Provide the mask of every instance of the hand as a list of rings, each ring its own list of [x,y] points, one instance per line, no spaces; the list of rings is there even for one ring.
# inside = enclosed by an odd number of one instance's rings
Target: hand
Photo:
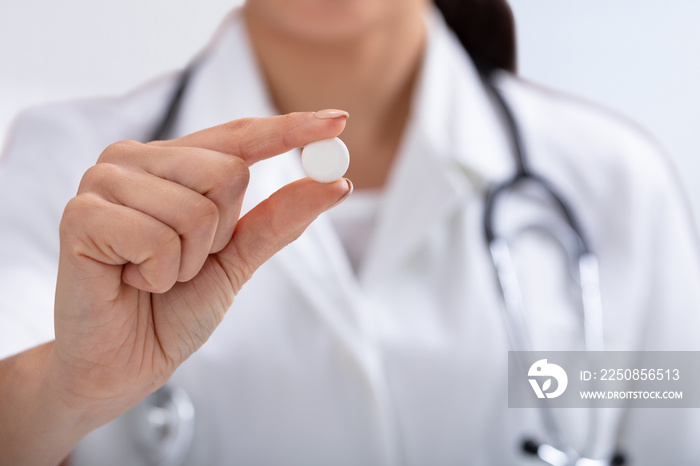
[[[99,425],[117,416],[168,380],[174,370],[206,341],[223,318],[238,291],[258,267],[280,249],[298,237],[319,214],[349,194],[351,186],[345,179],[323,185],[306,178],[285,186],[239,219],[240,208],[249,177],[248,167],[258,161],[317,140],[335,137],[345,128],[345,117],[321,119],[308,112],[277,117],[239,120],[177,139],[146,144],[126,141],[110,146],[83,178],[77,195],[67,206],[60,226],[61,248],[55,311],[56,338],[51,361],[52,381],[72,404],[94,405],[100,413],[95,422]]]

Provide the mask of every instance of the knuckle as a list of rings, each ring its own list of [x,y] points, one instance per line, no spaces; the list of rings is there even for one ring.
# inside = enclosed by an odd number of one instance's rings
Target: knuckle
[[[246,251],[239,251],[240,261],[239,267],[248,272],[254,271],[258,266],[266,261],[291,241],[288,238],[271,219],[268,214],[262,224],[262,227],[254,237],[250,239],[249,246]]]
[[[228,129],[237,133],[240,132],[244,133],[252,129],[258,120],[259,118],[249,117],[247,118],[243,118],[229,122],[227,125]]]
[[[170,141],[166,140],[154,140],[146,143],[147,146],[151,146],[159,148],[168,147]]]
[[[290,150],[295,147],[296,147],[297,143],[296,139],[293,137],[293,133],[288,130],[280,130],[278,133],[278,137],[281,141],[282,145],[286,150]]]
[[[98,163],[113,162],[131,158],[133,157],[141,151],[145,145],[133,140],[122,140],[109,145],[102,153],[98,159]]]
[[[100,200],[98,196],[91,194],[79,194],[70,200],[69,200],[64,211],[64,218],[67,219],[80,218],[97,208]]]
[[[154,293],[160,294],[165,293],[171,289],[175,283],[176,280],[169,276],[164,274],[165,275],[158,275],[153,277],[149,277],[150,284],[152,287]]]
[[[219,210],[216,204],[212,201],[204,196],[201,196],[196,202],[193,208],[193,214],[190,218],[192,223],[195,227],[205,225],[210,227],[218,224],[219,218]]]
[[[96,215],[96,211],[101,208],[101,198],[92,194],[79,194],[68,202],[64,210],[59,226],[58,232],[62,248],[72,244],[69,249],[74,254],[79,253],[81,249],[81,240],[76,240],[79,238],[84,238],[88,231],[90,222],[87,220]]]
[[[227,185],[231,185],[237,188],[243,187],[245,188],[248,184],[250,177],[249,167],[245,161],[239,157],[232,156],[234,157],[228,157],[223,164],[221,172],[223,176],[223,182]]]
[[[215,256],[219,262],[221,268],[225,273],[231,288],[234,292],[235,295],[242,287],[253,275],[257,268],[253,263],[251,259],[247,257],[247,254],[243,254],[237,243],[233,243],[235,250],[235,258],[230,258]]]
[[[288,129],[296,127],[300,124],[300,119],[306,114],[303,112],[293,112],[281,116],[281,123],[280,127]]]
[[[270,237],[270,242],[276,244],[287,244],[293,240],[295,234],[301,235],[303,229],[299,232],[295,225],[289,223],[289,215],[285,215],[284,207],[277,203],[269,203],[269,207],[266,213],[264,225],[265,225],[265,229]]]
[[[301,123],[300,117],[305,114],[297,112],[298,113],[291,113],[283,116],[282,124],[277,127],[277,134],[287,150],[298,146],[299,142],[294,130],[300,127]]]
[[[154,250],[164,254],[170,254],[180,250],[180,237],[178,233],[168,226],[164,225],[156,230],[151,238],[154,246]]]
[[[80,184],[79,191],[94,190],[100,187],[108,186],[114,183],[116,179],[122,175],[122,169],[118,166],[112,163],[108,163],[99,163],[89,168],[84,174]]]
[[[230,139],[232,142],[234,149],[234,153],[242,153],[245,149],[247,145],[247,140],[253,132],[258,120],[257,118],[242,118],[225,124],[224,128],[230,135]]]
[[[154,292],[161,293],[168,291],[175,284],[179,270],[179,265],[181,254],[181,242],[180,235],[173,229],[165,224],[153,228],[143,239],[143,262],[139,262],[139,270]]]
[[[231,286],[236,294],[253,275],[256,269],[251,265],[247,263],[238,263],[230,266],[226,272]]]
[[[70,200],[65,207],[59,227],[59,233],[62,238],[74,231],[77,221],[85,214],[89,204],[89,202],[84,195],[78,195]]]

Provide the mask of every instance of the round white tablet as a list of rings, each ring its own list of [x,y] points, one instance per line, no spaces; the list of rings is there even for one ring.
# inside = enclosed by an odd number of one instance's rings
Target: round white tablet
[[[350,159],[348,150],[345,144],[338,138],[332,138],[313,142],[305,146],[302,151],[301,158],[302,167],[308,176],[317,182],[328,183],[335,181],[342,177],[348,169]]]

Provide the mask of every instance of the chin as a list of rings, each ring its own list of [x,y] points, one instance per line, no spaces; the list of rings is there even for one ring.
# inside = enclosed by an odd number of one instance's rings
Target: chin
[[[410,0],[247,0],[246,9],[260,21],[286,35],[290,35],[299,40],[326,42],[337,42],[355,38],[385,23],[403,12],[409,4],[416,3]]]

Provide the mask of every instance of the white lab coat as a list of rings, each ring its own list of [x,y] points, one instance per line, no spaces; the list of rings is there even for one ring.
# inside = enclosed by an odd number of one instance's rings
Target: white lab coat
[[[298,465],[487,465],[532,464],[516,447],[526,433],[545,439],[535,411],[507,408],[507,343],[496,282],[482,233],[483,200],[486,187],[510,174],[515,167],[504,127],[479,81],[475,68],[439,17],[430,18],[429,41],[408,127],[385,192],[379,221],[362,268],[355,276],[329,219],[322,215],[299,239],[261,267],[237,297],[227,317],[207,343],[176,371],[171,383],[188,391],[196,410],[194,442],[185,464]],[[654,144],[635,126],[591,105],[504,74],[499,83],[516,110],[533,167],[556,184],[574,208],[599,256],[607,349],[700,350],[700,250],[677,182]],[[171,75],[120,99],[51,106],[27,112],[16,124],[0,166],[0,357],[52,338],[52,305],[59,248],[58,226],[65,203],[74,195],[82,175],[107,145],[120,139],[146,139],[162,115],[178,78]],[[240,117],[274,115],[239,13],[234,11],[219,31],[187,89],[173,137]],[[520,248],[529,328],[538,349],[581,349],[581,325],[560,259],[550,241],[534,235]],[[700,463],[700,413],[696,410],[657,410],[630,411],[622,439],[635,465]],[[124,416],[93,433],[77,447],[76,464],[145,465],[134,446],[133,429]],[[303,176],[295,151],[254,166],[245,208],[250,208],[282,185]],[[600,453],[610,451],[615,412],[601,429]],[[575,445],[581,438],[575,421],[567,431]]]

